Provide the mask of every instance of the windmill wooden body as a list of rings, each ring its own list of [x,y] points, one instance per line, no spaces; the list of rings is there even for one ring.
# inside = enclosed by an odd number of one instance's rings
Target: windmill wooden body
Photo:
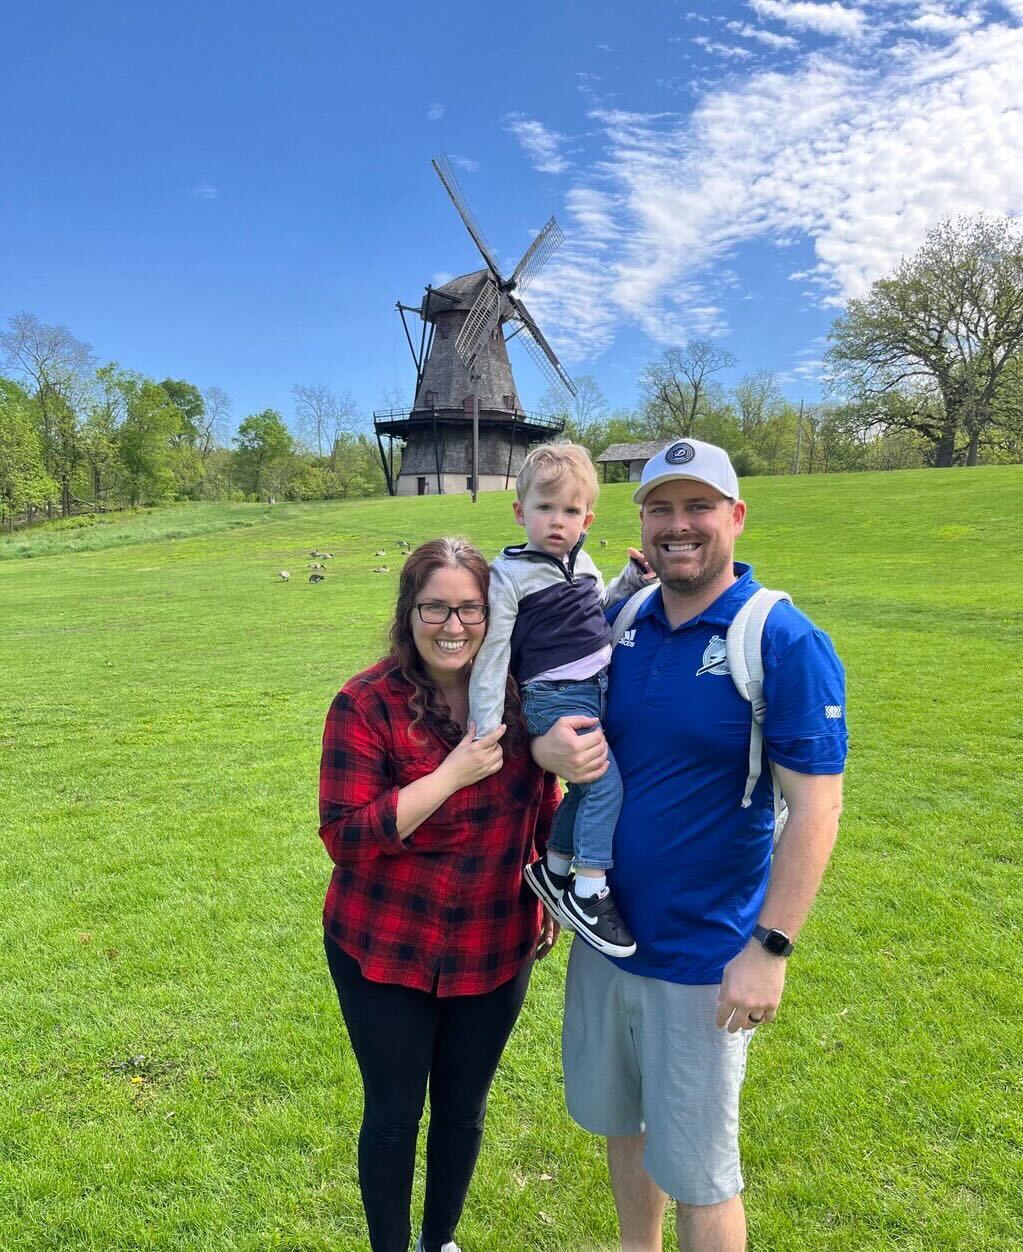
[[[468,207],[446,159],[438,159],[433,164],[486,264],[485,268],[454,279],[438,288],[428,286],[419,307],[397,304],[417,372],[413,409],[375,413],[375,430],[390,494],[445,494],[503,489],[511,484],[531,444],[561,433],[562,420],[527,414],[520,405],[506,343],[516,337],[552,384],[574,394],[575,388],[520,297],[522,292],[564,237],[553,218],[541,230],[508,279],[504,278]],[[415,314],[421,319],[418,349],[405,316]],[[400,466],[395,465],[395,443],[401,448]]]

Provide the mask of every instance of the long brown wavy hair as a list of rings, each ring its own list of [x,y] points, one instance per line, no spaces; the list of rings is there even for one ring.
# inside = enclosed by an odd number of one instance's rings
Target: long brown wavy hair
[[[420,725],[428,725],[453,747],[462,739],[464,732],[453,719],[438,687],[429,676],[415,642],[412,629],[412,614],[422,589],[436,570],[443,568],[462,568],[471,575],[479,587],[481,599],[486,602],[489,589],[489,567],[483,556],[468,540],[458,537],[444,537],[424,543],[409,554],[401,572],[394,618],[389,632],[390,656],[395,660],[397,672],[414,689],[409,704],[413,713],[412,732]],[[524,737],[520,698],[514,679],[509,675],[506,693],[504,720],[508,728],[503,743],[519,745]]]

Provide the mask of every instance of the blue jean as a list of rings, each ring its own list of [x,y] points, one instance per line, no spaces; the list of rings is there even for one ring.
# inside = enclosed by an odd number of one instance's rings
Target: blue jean
[[[567,792],[555,815],[548,845],[556,853],[574,859],[577,866],[606,870],[613,866],[612,844],[614,832],[623,799],[621,776],[611,752],[607,771],[599,780],[584,784],[569,783]],[[605,670],[586,680],[544,681],[528,683],[522,688],[522,705],[528,731],[531,736],[544,735],[560,717],[574,715],[602,717],[607,688],[607,674]]]

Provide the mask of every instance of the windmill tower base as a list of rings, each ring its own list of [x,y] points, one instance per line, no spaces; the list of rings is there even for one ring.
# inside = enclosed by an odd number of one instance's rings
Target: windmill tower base
[[[390,495],[460,494],[472,491],[472,420],[461,414],[435,414],[417,410],[374,414],[375,431]],[[504,490],[514,486],[515,478],[531,445],[554,437],[562,431],[563,420],[497,410],[482,410],[479,418],[479,491]],[[401,449],[400,465],[396,463],[395,444]]]

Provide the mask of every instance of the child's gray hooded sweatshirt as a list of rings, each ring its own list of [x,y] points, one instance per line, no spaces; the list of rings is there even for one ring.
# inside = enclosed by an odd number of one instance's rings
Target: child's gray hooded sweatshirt
[[[584,534],[564,561],[523,544],[507,546],[491,564],[487,636],[473,663],[470,685],[470,720],[475,722],[477,738],[496,728],[503,721],[507,675],[510,671],[521,685],[541,674],[598,652],[610,643],[611,634],[603,609],[632,593],[644,584],[640,573],[630,562],[606,590],[600,572],[583,549]]]

